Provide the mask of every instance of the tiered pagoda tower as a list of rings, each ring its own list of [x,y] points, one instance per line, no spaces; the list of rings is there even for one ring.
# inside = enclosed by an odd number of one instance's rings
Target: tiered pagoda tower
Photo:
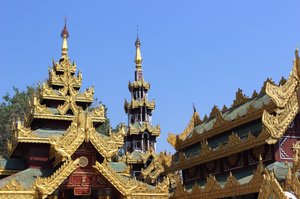
[[[10,154],[8,159],[0,159],[1,170],[0,177],[0,199],[8,198],[57,199],[79,199],[83,198],[98,199],[119,199],[128,198],[132,199],[147,198],[168,198],[169,179],[165,178],[153,186],[131,177],[131,167],[124,161],[115,161],[119,149],[123,147],[126,134],[125,126],[121,126],[116,132],[112,132],[108,135],[102,132],[98,132],[97,127],[105,121],[104,107],[100,105],[97,109],[90,106],[93,101],[94,88],[89,88],[84,92],[80,92],[82,73],[76,73],[76,64],[71,62],[68,55],[68,48],[67,39],[69,34],[65,23],[64,29],[61,34],[63,40],[61,57],[58,63],[53,62],[53,66],[49,70],[49,78],[41,87],[38,93],[31,100],[31,110],[26,117],[18,120],[14,126],[12,139],[10,145]]]
[[[124,105],[125,111],[128,116],[128,130],[127,135],[125,139],[125,150],[128,161],[128,163],[132,165],[133,170],[131,175],[134,176],[139,177],[143,168],[145,168],[149,165],[152,160],[155,153],[156,145],[156,139],[160,134],[160,126],[152,126],[151,120],[152,112],[155,108],[155,100],[149,101],[148,98],[148,92],[150,88],[150,84],[144,80],[143,74],[141,50],[140,49],[141,44],[138,37],[137,38],[135,44],[136,49],[135,62],[136,66],[135,74],[135,78],[133,82],[129,82],[128,88],[131,94],[131,101],[129,102],[125,101]]]

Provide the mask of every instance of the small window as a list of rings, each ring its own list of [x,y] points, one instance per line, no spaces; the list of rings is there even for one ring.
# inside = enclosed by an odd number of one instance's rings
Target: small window
[[[141,150],[141,142],[140,141],[136,141],[136,149]]]

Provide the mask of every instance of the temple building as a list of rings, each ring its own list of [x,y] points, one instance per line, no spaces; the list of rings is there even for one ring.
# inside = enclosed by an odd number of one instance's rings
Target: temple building
[[[40,87],[30,101],[30,111],[22,118],[15,118],[8,147],[9,154],[7,159],[0,158],[0,199],[152,199],[203,199],[207,198],[240,199],[268,198],[279,199],[300,198],[300,118],[299,114],[300,90],[300,61],[297,48],[291,73],[286,81],[283,77],[277,86],[271,79],[267,79],[259,92],[254,91],[251,97],[247,97],[239,88],[230,108],[224,105],[221,110],[215,105],[210,114],[201,118],[195,107],[190,122],[181,134],[169,134],[168,141],[177,152],[172,156],[164,152],[156,153],[156,140],[161,133],[160,126],[152,125],[152,113],[155,108],[155,101],[147,99],[150,85],[144,78],[142,65],[141,44],[138,36],[135,43],[135,63],[134,80],[127,85],[131,96],[130,101],[125,100],[124,108],[128,118],[127,125],[122,124],[115,130],[103,131],[101,127],[106,121],[104,105],[92,106],[94,99],[94,88],[89,88],[84,91],[81,90],[83,75],[77,71],[77,65],[70,60],[68,53],[68,40],[69,34],[66,23],[61,33],[62,41],[61,57],[58,62],[53,61],[48,78]]]
[[[200,120],[199,114],[195,109],[191,119],[185,130],[180,135],[169,134],[168,141],[176,150],[170,167],[165,168],[166,173],[177,171],[182,171],[182,181],[172,193],[172,198],[176,199],[189,198],[215,198],[238,199],[271,198],[286,199],[300,197],[300,186],[298,174],[300,168],[299,164],[300,128],[299,107],[300,97],[299,88],[300,66],[297,48],[292,70],[288,80],[282,79],[277,86],[269,79],[264,83],[260,93],[254,91],[252,97],[245,96],[240,88],[236,93],[236,98],[228,109],[225,105],[221,110],[215,105],[209,115]]]
[[[155,154],[155,147],[156,138],[160,132],[160,127],[151,127],[151,112],[154,108],[154,102],[148,102],[147,95],[150,85],[143,79],[141,54],[139,41],[136,42],[136,64],[135,81],[128,86],[132,94],[132,99],[130,103],[125,102],[125,109],[128,116],[128,126],[121,125],[118,130],[107,133],[98,131],[98,127],[105,122],[104,105],[94,108],[90,105],[94,100],[94,88],[89,88],[81,93],[82,75],[79,71],[76,75],[77,65],[69,60],[67,40],[69,35],[66,23],[61,34],[62,40],[62,50],[61,57],[57,63],[53,61],[53,65],[49,70],[48,80],[43,83],[38,92],[32,99],[30,103],[31,111],[23,118],[16,118],[12,132],[12,139],[9,144],[9,159],[0,159],[1,170],[0,177],[0,198],[57,199],[102,199],[169,198],[169,178],[162,175],[165,165],[170,165],[170,157],[165,153]],[[124,155],[119,155],[121,149],[125,149]]]

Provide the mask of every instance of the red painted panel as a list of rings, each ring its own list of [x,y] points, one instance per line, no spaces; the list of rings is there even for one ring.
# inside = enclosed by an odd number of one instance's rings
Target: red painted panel
[[[74,190],[74,195],[77,196],[87,196],[91,195],[91,190],[90,188],[82,187],[75,187]]]
[[[49,146],[45,145],[34,145],[30,147],[27,154],[27,163],[29,167],[34,168],[50,168],[51,166],[50,162],[49,161]]]

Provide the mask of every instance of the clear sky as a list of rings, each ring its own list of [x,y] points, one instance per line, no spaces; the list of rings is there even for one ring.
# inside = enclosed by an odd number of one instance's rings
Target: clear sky
[[[172,149],[166,140],[168,132],[179,133],[183,131],[193,112],[192,105],[194,103],[201,117],[209,113],[215,104],[222,108],[223,104],[230,106],[234,100],[237,89],[241,87],[246,95],[251,96],[254,89],[259,91],[264,80],[269,76],[277,82],[283,76],[287,77],[291,70],[294,51],[300,44],[300,29],[299,16],[300,0],[285,1],[279,0],[253,1],[227,0],[211,1],[187,0],[189,1],[159,0],[144,1],[138,0],[116,1],[64,1],[60,0],[44,1],[10,1],[0,0],[0,96],[12,91],[13,86],[23,89],[28,86],[48,78],[48,71],[52,58],[59,60],[61,51],[61,40],[60,35],[63,25],[63,18],[67,12],[69,34],[69,57],[76,62],[79,70],[83,73],[83,89],[95,85],[95,97],[108,106],[108,113],[113,126],[127,121],[123,106],[124,98],[130,99],[128,88],[128,81],[133,80],[135,43],[138,24],[139,26],[139,35],[142,45],[143,66],[145,79],[151,83],[149,99],[156,99],[156,109],[153,114],[153,123],[161,125],[162,132],[158,142],[158,151]]]

